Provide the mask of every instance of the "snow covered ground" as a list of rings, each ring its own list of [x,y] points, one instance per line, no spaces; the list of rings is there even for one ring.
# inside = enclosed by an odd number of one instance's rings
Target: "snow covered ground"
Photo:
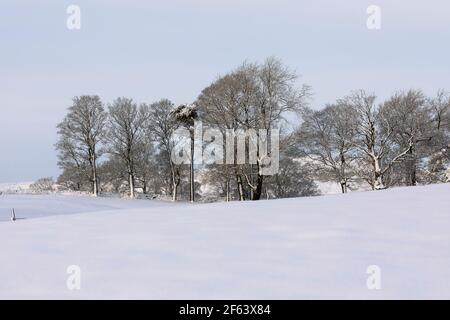
[[[28,192],[32,183],[33,182],[25,182],[21,183],[0,183],[0,194],[7,193],[11,194],[18,193],[23,193]]]
[[[95,197],[79,195],[50,194],[46,195],[30,194],[5,194],[0,196],[0,222],[5,221],[10,221],[12,208],[14,208],[15,212],[17,218],[23,220],[48,216],[98,212],[99,211],[111,211],[129,209],[145,208],[159,206],[171,206],[176,205],[169,202],[159,201],[133,200],[128,199]]]
[[[360,192],[343,195],[256,202],[203,204],[167,204],[155,201],[140,201],[51,195],[45,196],[16,195],[0,197],[1,209],[15,207],[25,220],[0,222],[0,298],[75,299],[85,298],[152,299],[247,299],[356,298],[360,299],[425,298],[450,298],[450,184],[432,186],[394,189],[376,192]],[[66,268],[74,264],[81,268],[81,290],[68,290]],[[366,267],[376,264],[381,270],[381,290],[368,290]],[[30,218],[48,212],[58,215],[35,219]]]

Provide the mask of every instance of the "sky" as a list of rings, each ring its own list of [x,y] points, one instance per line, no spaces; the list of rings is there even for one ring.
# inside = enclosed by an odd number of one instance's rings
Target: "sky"
[[[62,119],[74,96],[86,94],[98,94],[106,104],[121,96],[148,103],[167,97],[176,103],[188,103],[194,101],[201,91],[219,76],[231,71],[245,61],[260,62],[271,55],[277,57],[299,74],[299,84],[306,83],[313,88],[312,108],[320,108],[357,89],[364,89],[378,94],[380,101],[396,91],[419,88],[431,96],[439,89],[450,90],[450,2],[443,0],[412,1],[402,0],[314,0],[167,0],[163,1],[111,0],[34,1],[2,0],[0,4],[0,182],[14,182],[33,181],[41,177],[59,175],[54,145],[57,139],[56,126]],[[381,8],[381,30],[368,30],[366,23],[369,16],[366,11],[371,4]],[[69,30],[66,25],[69,15],[66,11],[69,5],[78,5],[81,11],[81,29]]]

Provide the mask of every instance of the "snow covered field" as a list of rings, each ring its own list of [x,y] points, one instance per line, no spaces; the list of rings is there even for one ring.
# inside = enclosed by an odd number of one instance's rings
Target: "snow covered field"
[[[169,202],[157,201],[134,200],[115,198],[95,198],[90,196],[74,195],[50,194],[46,195],[30,194],[5,194],[0,196],[0,222],[6,221],[10,221],[11,215],[11,209],[15,208],[15,213],[18,219],[28,219],[48,216],[98,212],[99,211],[109,211],[129,209],[146,208],[158,206],[170,206],[177,205]]]
[[[403,298],[450,298],[450,184],[308,198],[239,203],[194,204],[173,204],[154,201],[143,201],[51,195],[4,195],[0,197],[0,218],[9,217],[8,209],[13,206],[24,220],[0,222],[0,298],[51,298],[74,299],[86,298],[191,299],[245,299],[356,298],[360,299]],[[70,264],[81,267],[81,290],[70,291],[66,286],[67,268]],[[366,268],[375,264],[381,268],[381,290],[368,290]],[[56,215],[35,219],[30,218],[48,214]]]
[[[21,183],[0,183],[0,194],[7,193],[21,193],[28,192],[32,183],[33,182],[25,182]]]

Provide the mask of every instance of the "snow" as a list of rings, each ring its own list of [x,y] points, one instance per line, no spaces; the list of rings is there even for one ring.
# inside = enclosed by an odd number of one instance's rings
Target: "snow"
[[[317,180],[313,182],[315,182],[319,190],[320,194],[325,195],[337,194],[341,194],[342,190],[340,184],[333,182],[326,182]],[[357,192],[361,192],[370,191],[371,189],[369,185],[367,183],[363,182],[353,182],[349,183],[348,193]]]
[[[320,192],[320,194],[324,195],[333,194],[338,194],[342,193],[341,187],[338,183],[330,182],[315,181],[316,184]]]
[[[25,182],[21,183],[0,183],[0,194],[5,193],[23,193],[28,192],[32,183],[33,182]]]
[[[0,223],[0,298],[116,299],[325,299],[339,298],[374,299],[450,299],[450,184],[430,186],[323,196],[319,197],[239,203],[191,204],[184,203],[174,204],[157,202],[53,195],[32,196],[26,195],[4,196],[0,198],[2,209],[13,206],[27,219]],[[81,269],[81,290],[68,290],[66,268],[77,264]],[[367,289],[367,266],[376,265],[381,268],[381,290]],[[58,215],[33,219],[45,212]]]
[[[6,194],[0,196],[0,222],[10,220],[12,207],[14,209],[18,219],[28,219],[48,216],[97,212],[102,211],[110,211],[151,207],[173,205],[172,203],[161,201],[134,200],[128,199],[95,197],[72,194],[50,194],[46,195],[30,194]]]

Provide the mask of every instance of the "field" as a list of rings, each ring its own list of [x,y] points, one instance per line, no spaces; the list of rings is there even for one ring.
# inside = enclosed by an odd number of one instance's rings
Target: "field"
[[[351,194],[256,202],[203,204],[173,203],[148,200],[129,200],[57,194],[41,195],[0,195],[0,298],[46,299],[50,298],[69,299],[283,299],[339,299],[450,298],[450,184],[422,187],[400,188],[376,192],[356,192]],[[81,290],[69,290],[66,284],[68,278],[67,267],[73,265],[79,266],[81,271]],[[381,269],[380,290],[369,290],[366,284],[368,277],[367,268],[374,265]],[[18,220],[14,222],[9,220],[11,208],[15,208]]]

